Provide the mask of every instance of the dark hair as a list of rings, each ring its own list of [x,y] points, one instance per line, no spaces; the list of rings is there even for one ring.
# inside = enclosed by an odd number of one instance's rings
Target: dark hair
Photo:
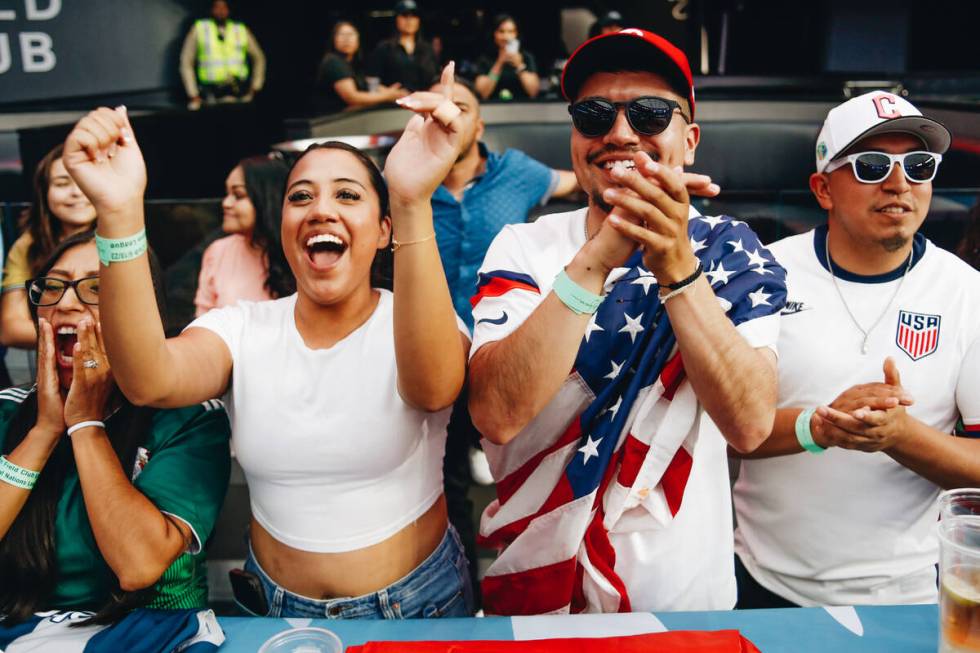
[[[970,219],[966,227],[963,238],[957,249],[958,256],[976,269],[980,270],[980,196],[970,212]]]
[[[239,162],[244,174],[246,192],[255,210],[255,221],[251,238],[252,243],[262,249],[268,270],[264,286],[274,298],[283,297],[292,294],[295,290],[295,281],[284,255],[281,244],[281,221],[284,191],[290,168],[282,159],[266,157],[250,157]]]
[[[390,215],[389,199],[387,186],[381,171],[373,160],[357,148],[340,141],[325,141],[311,145],[295,159],[290,167],[288,177],[296,166],[305,156],[314,151],[324,149],[340,150],[348,152],[355,156],[368,172],[372,186],[379,198],[379,221]],[[393,260],[391,249],[390,245],[376,253],[372,266],[371,277],[372,286],[385,288],[390,290],[392,286]]]
[[[34,488],[0,544],[0,615],[6,615],[0,624],[9,625],[26,620],[35,612],[49,607],[46,602],[57,582],[55,546],[55,520],[62,487],[75,462],[68,439],[62,437],[42,470]],[[106,428],[111,444],[124,470],[132,469],[139,445],[144,441],[154,409],[134,406],[119,393],[122,405]],[[145,605],[154,595],[153,587],[127,593],[117,585],[104,605],[92,618],[80,623],[111,623],[130,610]],[[31,393],[16,412],[8,427],[2,450],[6,454],[16,448],[37,421],[37,393]],[[94,241],[94,229],[69,237],[59,244],[40,268],[39,275],[46,274],[67,250]],[[151,251],[150,268],[157,303],[163,318],[165,300],[160,269]],[[32,316],[37,320],[37,308],[31,305]]]
[[[41,263],[45,261],[63,237],[64,228],[61,220],[51,212],[48,202],[48,192],[51,180],[51,168],[54,162],[63,157],[63,145],[59,144],[46,154],[38,164],[33,177],[33,200],[28,213],[25,227],[29,232],[32,240],[27,253],[28,262],[32,276],[36,275]]]
[[[494,39],[494,34],[500,27],[504,23],[508,21],[513,22],[519,36],[520,30],[517,21],[511,14],[501,13],[494,16],[491,21],[491,25],[492,27],[489,35],[491,52],[496,55],[498,48]]]
[[[335,43],[337,34],[341,27],[345,26],[349,26],[355,30],[360,38],[360,31],[353,21],[346,19],[340,19],[335,23],[331,29],[331,33],[330,42],[327,49],[327,53],[332,53],[343,57],[344,55],[337,51]],[[358,49],[353,56],[354,60],[359,60],[361,56],[360,43]]]

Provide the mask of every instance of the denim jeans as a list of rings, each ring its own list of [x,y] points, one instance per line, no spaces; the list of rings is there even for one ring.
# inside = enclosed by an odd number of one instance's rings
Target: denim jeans
[[[298,618],[357,619],[396,619],[413,618],[468,617],[473,614],[473,595],[465,556],[458,534],[450,525],[441,542],[428,558],[406,576],[385,588],[363,596],[326,599],[314,599],[293,593],[276,584],[259,565],[250,547],[244,569],[256,575],[260,580],[269,604],[269,612],[265,615],[256,615],[236,601],[243,612],[255,616]]]

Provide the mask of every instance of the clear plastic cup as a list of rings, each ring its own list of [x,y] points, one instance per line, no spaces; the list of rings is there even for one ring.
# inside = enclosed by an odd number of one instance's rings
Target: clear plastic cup
[[[940,519],[944,519],[949,517],[971,515],[980,516],[980,488],[959,488],[943,492],[939,497],[940,515]]]
[[[304,627],[286,630],[271,637],[263,644],[257,653],[344,653],[343,643],[337,635],[327,629],[314,627]]]
[[[980,653],[980,516],[970,514],[944,517],[938,524],[940,548],[940,594],[939,598],[940,620],[938,649],[940,653]]]

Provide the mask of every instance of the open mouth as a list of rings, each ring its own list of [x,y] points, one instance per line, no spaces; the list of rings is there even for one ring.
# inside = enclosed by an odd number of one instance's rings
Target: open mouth
[[[77,341],[77,331],[75,327],[71,326],[62,326],[57,329],[55,336],[55,346],[58,366],[71,368],[73,364],[73,350],[74,346]]]
[[[626,170],[634,170],[636,166],[634,161],[631,159],[627,160],[608,160],[600,164],[603,169],[610,172],[615,169]]]
[[[314,267],[318,269],[323,269],[331,267],[336,264],[350,246],[340,238],[332,234],[316,234],[308,238],[305,244],[308,258]]]

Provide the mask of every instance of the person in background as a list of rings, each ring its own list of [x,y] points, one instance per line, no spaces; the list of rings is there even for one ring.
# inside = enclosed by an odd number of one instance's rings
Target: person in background
[[[948,129],[901,97],[885,91],[871,91],[831,109],[818,136],[810,189],[827,216],[827,224],[771,244],[771,251],[787,269],[788,300],[779,335],[778,404],[771,436],[755,451],[734,454],[743,458],[733,492],[737,521],[735,544],[740,609],[801,606],[936,603],[939,544],[935,532],[940,490],[980,485],[980,274],[918,232],[929,211],[935,175],[952,138]]]
[[[220,102],[249,102],[264,86],[266,64],[265,55],[252,33],[242,22],[230,20],[230,8],[228,0],[214,0],[211,4],[211,17],[197,20],[185,37],[180,57],[180,73],[188,100],[188,109],[197,110],[204,104],[214,104]]]
[[[378,44],[370,56],[367,68],[367,78],[370,86],[371,79],[377,79],[380,85],[390,87],[397,84],[409,91],[425,90],[438,72],[438,66],[434,51],[430,43],[420,37],[420,21],[418,5],[414,0],[401,0],[394,5],[396,35]]]
[[[259,301],[287,296],[295,291],[295,283],[282,252],[280,233],[283,196],[289,166],[280,158],[252,157],[241,161],[229,174],[226,180],[226,194],[222,201],[222,230],[229,235],[212,242],[204,252],[195,299],[196,317],[212,309],[234,304],[241,300]]]
[[[297,293],[274,301],[241,303],[206,313],[177,336],[166,340],[157,310],[148,299],[150,280],[142,250],[131,246],[103,274],[101,318],[114,375],[123,391],[141,405],[184,406],[215,394],[227,394],[232,406],[234,447],[249,484],[252,512],[246,567],[232,576],[249,582],[233,585],[242,609],[265,616],[339,618],[406,618],[471,615],[472,600],[464,552],[447,519],[440,472],[450,408],[464,383],[468,334],[452,308],[433,233],[430,198],[458,153],[458,109],[444,96],[421,92],[400,101],[416,112],[387,158],[384,178],[370,158],[339,141],[313,145],[295,162],[288,177],[282,219],[282,248],[297,281]],[[100,211],[99,233],[115,241],[128,242],[144,228],[145,165],[125,112],[102,108],[81,119],[66,142],[70,172]],[[394,286],[391,292],[371,286],[371,267],[390,242],[394,251]],[[445,84],[451,89],[452,64],[444,72]]]
[[[27,286],[32,312],[39,325],[37,384],[0,390],[0,584],[0,611],[4,625],[24,621],[37,612],[52,610],[94,610],[96,623],[114,621],[133,608],[174,609],[207,607],[207,579],[202,548],[209,537],[223,501],[230,474],[229,419],[220,402],[213,400],[183,408],[162,410],[132,405],[118,390],[103,345],[100,326],[100,262],[92,229],[63,240]],[[164,299],[159,269],[152,260],[148,301],[162,311]]]
[[[501,14],[494,17],[493,22],[492,40],[494,51],[493,56],[483,56],[477,63],[478,76],[475,81],[475,86],[482,99],[514,100],[536,98],[540,89],[540,81],[535,60],[532,54],[521,47],[516,21],[511,15]]]
[[[617,32],[623,29],[625,24],[624,18],[620,12],[615,10],[609,10],[604,13],[589,27],[588,38],[592,38],[596,36],[613,32]]]
[[[958,247],[956,252],[958,256],[976,269],[980,270],[980,197],[970,211],[970,218],[963,237]]]
[[[4,270],[0,306],[0,343],[6,346],[32,349],[36,346],[37,333],[28,303],[25,282],[34,275],[62,239],[90,228],[96,218],[95,208],[67,173],[62,159],[63,145],[58,145],[45,155],[35,169],[32,201],[25,230],[10,248]]]
[[[472,328],[473,324],[470,301],[476,287],[477,271],[491,242],[505,225],[526,222],[530,210],[547,203],[551,197],[564,198],[579,190],[573,171],[553,170],[516,149],[509,149],[502,153],[491,152],[480,140],[484,132],[484,124],[480,114],[480,104],[475,89],[466,81],[456,79],[452,99],[461,112],[461,150],[452,168],[432,197],[434,221],[440,254],[457,314]],[[433,92],[443,92],[443,87],[438,82],[429,89]]]
[[[350,107],[365,107],[390,102],[408,94],[397,82],[390,86],[379,85],[373,89],[369,88],[361,69],[360,35],[354,24],[348,21],[339,21],[334,25],[331,35],[331,47],[322,60],[318,69],[314,102],[314,107],[318,113],[335,113]]]

